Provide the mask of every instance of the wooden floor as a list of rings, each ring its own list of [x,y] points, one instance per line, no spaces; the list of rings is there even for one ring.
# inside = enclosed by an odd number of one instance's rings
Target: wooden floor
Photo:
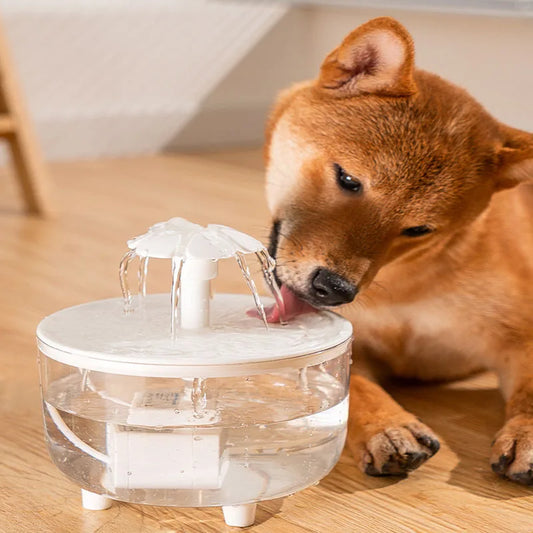
[[[48,458],[43,439],[34,331],[39,319],[63,307],[98,298],[119,296],[117,269],[127,238],[143,232],[151,223],[180,215],[201,223],[214,222],[228,224],[265,239],[268,231],[268,216],[263,197],[260,157],[257,151],[201,156],[174,156],[56,164],[51,167],[58,213],[56,219],[44,221],[22,215],[12,178],[4,170],[0,179],[0,532],[71,532],[127,533],[140,531],[215,532],[234,531],[224,525],[220,509],[173,509],[115,503],[110,510],[99,512],[81,510],[78,488],[61,475]],[[533,490],[502,481],[490,472],[488,462],[489,445],[502,420],[502,405],[493,376],[488,375],[448,386],[395,386],[393,392],[403,405],[418,415],[440,435],[443,445],[438,455],[406,479],[369,478],[360,473],[346,452],[337,466],[320,484],[281,501],[263,502],[259,507],[257,524],[248,530],[260,533],[435,532],[533,532]],[[218,286],[230,291],[245,291],[240,275],[234,270]],[[166,289],[166,278],[153,282],[152,290]]]

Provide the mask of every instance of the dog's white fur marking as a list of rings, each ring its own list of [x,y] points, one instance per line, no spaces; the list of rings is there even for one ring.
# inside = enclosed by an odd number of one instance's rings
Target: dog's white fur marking
[[[317,154],[312,146],[291,129],[289,117],[283,115],[277,124],[273,132],[271,141],[269,162],[266,173],[266,191],[268,207],[273,214],[290,198],[297,183],[301,177],[302,169],[305,162],[313,158]]]

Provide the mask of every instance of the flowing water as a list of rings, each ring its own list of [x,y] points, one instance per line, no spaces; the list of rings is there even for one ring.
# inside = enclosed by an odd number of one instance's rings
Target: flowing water
[[[259,317],[262,319],[265,326],[268,330],[268,324],[265,312],[264,306],[262,303],[254,281],[252,277],[244,255],[244,254],[237,252],[235,257],[242,274],[245,279],[248,286],[253,295],[254,301]]]
[[[256,255],[262,267],[264,278],[275,300],[279,310],[280,318],[280,322],[283,326],[287,323],[285,317],[285,307],[282,294],[275,277],[274,272],[276,264],[274,259],[269,254],[267,250],[264,247],[261,251],[256,253]]]
[[[179,319],[179,290],[181,279],[181,274],[183,266],[183,260],[173,256],[172,261],[172,274],[171,297],[171,328],[170,326],[171,337],[174,342],[177,338]]]
[[[136,254],[134,250],[129,250],[123,257],[120,263],[119,270],[119,274],[120,284],[124,300],[124,310],[126,313],[132,311],[132,295],[131,290],[129,286],[128,279],[128,270],[131,263],[135,258]]]
[[[149,261],[149,256],[144,257],[140,258],[138,272],[138,295],[140,301],[144,301],[144,298],[146,295],[147,280]]]
[[[200,420],[205,414],[205,410],[207,405],[207,401],[206,380],[203,378],[194,378],[192,387],[191,396],[191,400],[194,418]]]

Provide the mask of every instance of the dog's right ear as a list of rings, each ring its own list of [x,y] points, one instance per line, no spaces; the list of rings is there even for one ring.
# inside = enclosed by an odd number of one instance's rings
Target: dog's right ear
[[[499,169],[497,182],[498,188],[502,189],[516,186],[522,183],[533,184],[533,134],[501,124],[500,129],[503,141],[498,153],[499,165]]]
[[[322,65],[318,82],[322,89],[337,97],[348,97],[360,94],[376,94],[390,96],[407,96],[416,93],[416,86],[413,78],[414,70],[414,46],[411,36],[401,24],[389,17],[380,17],[369,21],[356,29],[346,37],[339,47],[329,54]]]

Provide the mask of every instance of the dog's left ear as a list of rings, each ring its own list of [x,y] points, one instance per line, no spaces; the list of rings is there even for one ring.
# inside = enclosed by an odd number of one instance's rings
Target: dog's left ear
[[[501,124],[503,143],[498,153],[500,168],[497,179],[497,186],[502,189],[512,187],[522,183],[533,183],[533,134],[507,126]]]
[[[387,17],[373,19],[357,28],[345,38],[341,45],[328,55],[321,68],[318,84],[321,89],[336,97],[348,97],[363,94],[375,94],[387,96],[408,96],[416,93],[416,86],[413,78],[414,70],[414,46],[411,36],[403,26],[394,19]]]

